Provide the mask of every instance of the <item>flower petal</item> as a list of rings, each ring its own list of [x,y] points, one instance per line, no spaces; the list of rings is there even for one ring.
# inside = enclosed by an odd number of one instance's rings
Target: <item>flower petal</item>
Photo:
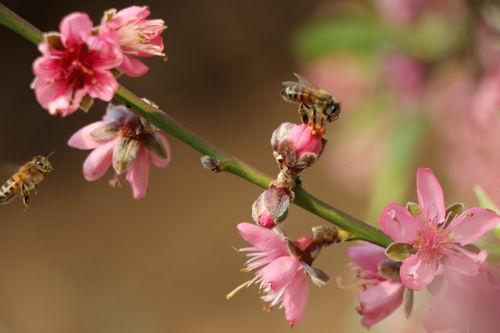
[[[141,61],[133,57],[129,56],[123,56],[123,61],[120,67],[121,70],[127,75],[133,77],[138,77],[144,75],[149,69],[149,67],[147,66]]]
[[[143,19],[144,19],[150,15],[150,11],[147,6],[130,6],[128,7],[123,9],[117,12],[116,16],[112,19],[120,20],[119,21],[123,24],[130,21],[137,21]]]
[[[437,224],[443,222],[445,215],[445,208],[443,192],[439,182],[430,168],[419,168],[417,172],[417,189],[418,201],[421,208],[423,216],[427,219],[433,221]]]
[[[276,252],[276,257],[288,255],[287,244],[283,237],[271,230],[263,228],[254,224],[246,223],[239,223],[237,227],[241,237],[254,246],[258,250],[264,252]]]
[[[359,298],[361,305],[360,312],[364,317],[362,320],[362,325],[368,328],[385,318],[397,309],[402,304],[404,287],[402,283],[398,281],[385,280],[384,282],[369,284],[366,290],[360,293]]]
[[[400,205],[392,202],[391,204],[387,205],[380,216],[380,222],[382,231],[393,239],[394,241],[404,243],[414,243],[418,238],[418,233],[421,227],[421,223],[419,219],[413,217],[407,209]]]
[[[432,282],[436,273],[438,266],[438,261],[428,260],[424,260],[417,254],[411,256],[404,260],[402,265],[400,269],[400,274],[401,280],[405,286],[415,290],[420,290],[424,288]]]
[[[483,235],[500,223],[500,215],[499,215],[492,211],[484,208],[472,208],[465,211],[454,219],[447,228],[452,236],[462,245],[469,244],[479,239]]]
[[[474,253],[455,245],[449,246],[452,251],[445,259],[444,262],[445,273],[447,276],[459,274],[470,276],[475,276],[479,274],[482,265],[485,261],[487,257],[487,251],[483,250],[478,253]]]
[[[84,150],[93,149],[97,147],[103,143],[96,140],[90,133],[101,126],[107,123],[103,121],[97,121],[86,126],[82,128],[72,135],[67,144],[71,147]]]
[[[33,73],[40,79],[45,81],[49,81],[58,79],[61,77],[62,71],[61,58],[57,56],[53,56],[49,55],[50,56],[43,56],[36,58],[33,64]]]
[[[150,167],[149,158],[146,151],[142,148],[141,148],[134,162],[127,172],[126,178],[132,188],[133,194],[134,199],[139,199],[145,196],[147,192],[148,186],[149,171]]]
[[[425,315],[423,320],[423,324],[428,333],[460,333],[464,332],[465,323],[463,322],[464,318],[458,314],[454,306],[455,304],[448,302],[444,300],[439,300],[431,305],[427,311]]]
[[[111,69],[120,66],[123,60],[123,55],[119,43],[114,34],[103,34],[96,36],[92,36],[88,39],[87,43],[89,50],[89,54],[85,57],[86,63],[94,69],[98,68],[103,69]]]
[[[269,264],[261,270],[258,274],[262,280],[270,284],[272,290],[277,292],[287,285],[295,275],[301,266],[299,261],[295,258],[291,256],[283,256],[276,259]]]
[[[91,152],[85,161],[83,165],[83,172],[85,179],[89,181],[93,181],[101,177],[107,170],[110,166],[112,162],[112,154],[115,143],[115,141],[113,140],[97,147]]]
[[[289,322],[290,326],[294,326],[298,324],[302,317],[308,304],[309,292],[308,279],[306,274],[302,271],[298,271],[290,282],[285,291],[283,297],[283,305],[285,308],[285,316],[287,321]]]
[[[74,45],[80,44],[86,41],[88,37],[90,37],[93,24],[87,14],[79,12],[75,12],[64,17],[61,22],[60,27],[61,37],[63,44],[67,47]]]
[[[98,98],[104,101],[109,102],[113,97],[115,93],[118,88],[118,83],[112,73],[106,70],[95,70],[94,75],[92,75],[92,82],[88,84],[88,94],[93,98]]]
[[[379,246],[368,243],[369,244],[363,245],[350,247],[346,249],[348,255],[354,263],[363,269],[376,273],[378,272],[378,264],[384,260],[388,259],[385,253],[385,249]]]

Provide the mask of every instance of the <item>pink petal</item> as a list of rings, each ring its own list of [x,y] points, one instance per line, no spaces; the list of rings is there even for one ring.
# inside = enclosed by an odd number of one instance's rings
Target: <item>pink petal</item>
[[[112,154],[115,143],[115,140],[114,140],[99,146],[91,152],[85,161],[83,165],[83,172],[85,179],[89,181],[93,181],[101,177],[107,170],[110,166],[112,162]]]
[[[87,93],[87,89],[85,86],[79,89],[73,90],[73,93],[70,107],[66,110],[61,110],[61,112],[60,113],[62,117],[65,117],[71,114],[75,111],[79,109],[80,105],[81,102],[83,98]]]
[[[133,57],[129,56],[123,56],[123,61],[120,67],[126,75],[133,77],[138,77],[143,75],[150,69],[143,62]]]
[[[131,6],[126,8],[125,8],[117,12],[116,16],[112,19],[116,19],[121,20],[122,24],[129,21],[134,21],[144,19],[150,15],[150,11],[147,6]]]
[[[90,51],[85,58],[85,63],[94,69],[111,69],[120,66],[123,60],[123,55],[118,40],[114,34],[102,34],[97,36],[92,36],[86,41]]]
[[[75,12],[64,17],[61,22],[60,26],[61,38],[63,45],[67,47],[80,44],[86,41],[88,37],[90,37],[93,24],[87,14],[78,12]]]
[[[362,325],[368,328],[385,318],[397,309],[401,305],[403,298],[403,293],[404,287],[402,283],[398,281],[387,280],[379,283],[369,284],[366,290],[360,293],[359,298],[361,305],[361,313],[364,317],[362,320]]]
[[[363,245],[350,247],[346,249],[348,255],[354,263],[363,269],[376,273],[378,272],[378,264],[382,261],[388,259],[385,253],[385,249],[379,246],[367,243],[367,245]]]
[[[443,300],[439,300],[431,306],[426,313],[423,320],[423,324],[428,333],[464,333],[464,327],[463,316],[462,318],[456,313],[456,309],[452,308],[454,304],[450,304],[450,303]]]
[[[500,215],[499,215],[492,211],[484,208],[472,208],[465,211],[454,219],[447,228],[454,239],[462,245],[469,244],[477,240],[486,233],[500,223]]]
[[[46,81],[54,80],[60,78],[62,71],[61,62],[60,64],[61,59],[56,56],[43,56],[36,58],[33,64],[33,71],[35,75],[40,79]]]
[[[430,260],[424,260],[417,254],[411,256],[404,260],[400,269],[400,274],[401,280],[405,286],[415,290],[420,290],[424,288],[431,283],[434,278],[436,271],[438,267],[438,262]]]
[[[131,166],[127,173],[126,178],[132,188],[133,194],[134,199],[139,199],[145,196],[146,192],[147,194],[149,173],[150,166],[148,154],[142,146],[135,160]]]
[[[445,215],[445,208],[443,192],[439,182],[430,168],[419,168],[417,172],[417,189],[418,201],[421,208],[423,216],[427,219],[439,223],[443,222]]]
[[[113,97],[118,87],[118,83],[114,77],[109,71],[105,70],[95,70],[94,74],[92,77],[92,83],[88,85],[88,94],[93,98],[98,98],[104,101],[109,102]]]
[[[298,324],[302,317],[304,313],[307,306],[309,296],[309,292],[308,279],[307,274],[302,271],[298,271],[290,282],[291,283],[287,286],[283,296],[283,305],[285,308],[285,316],[287,321],[289,322],[290,326],[294,326]]]
[[[381,227],[384,233],[391,237],[394,241],[411,244],[418,240],[418,233],[421,227],[421,223],[420,220],[412,216],[407,209],[400,205],[392,202],[391,204],[387,205],[380,216],[380,221]]]
[[[78,109],[78,105],[75,106],[73,99],[74,97],[74,86],[71,82],[64,80],[47,81],[36,79],[34,87],[35,93],[37,100],[44,108],[48,110],[51,115],[67,115],[72,113]]]
[[[236,226],[242,238],[244,239],[258,250],[264,252],[276,252],[276,256],[284,256],[289,255],[288,253],[286,241],[280,235],[273,231],[268,229],[263,228],[254,224],[246,223],[241,223]]]
[[[483,250],[476,254],[453,244],[451,248],[453,252],[445,258],[444,262],[444,266],[446,275],[454,275],[458,273],[464,275],[471,276],[475,276],[480,273],[481,267],[486,260],[487,256],[487,251]]]
[[[97,147],[102,144],[102,141],[97,141],[90,133],[97,128],[107,123],[103,121],[97,121],[86,126],[82,128],[72,135],[67,144],[71,147],[84,150],[93,149]]]
[[[291,256],[283,256],[276,259],[269,264],[260,271],[259,275],[262,279],[270,284],[272,290],[277,292],[287,285],[293,277],[294,277],[301,266],[298,260]]]
[[[155,154],[149,153],[150,159],[150,160],[155,166],[160,167],[164,167],[168,166],[171,160],[171,148],[168,141],[163,133],[159,132],[157,132],[166,150],[167,154],[167,159],[162,159],[158,158]]]

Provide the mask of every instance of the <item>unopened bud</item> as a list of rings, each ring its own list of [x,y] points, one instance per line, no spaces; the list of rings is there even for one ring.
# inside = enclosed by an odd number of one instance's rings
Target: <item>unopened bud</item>
[[[269,229],[274,227],[285,219],[287,215],[291,200],[291,194],[288,188],[275,186],[272,186],[259,195],[253,204],[252,209],[252,216],[255,222],[264,227]]]
[[[322,131],[317,131],[314,124],[304,124],[296,125],[289,123],[284,123],[274,131],[271,141],[274,151],[275,157],[280,166],[284,166],[292,170],[297,174],[311,165],[314,161],[318,159],[323,149],[325,141],[322,137]]]

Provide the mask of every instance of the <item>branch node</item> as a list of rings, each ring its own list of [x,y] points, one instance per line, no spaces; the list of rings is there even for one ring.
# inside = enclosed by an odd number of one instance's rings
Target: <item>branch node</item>
[[[215,158],[207,155],[205,155],[200,158],[200,161],[203,167],[216,173],[221,171],[221,162]]]

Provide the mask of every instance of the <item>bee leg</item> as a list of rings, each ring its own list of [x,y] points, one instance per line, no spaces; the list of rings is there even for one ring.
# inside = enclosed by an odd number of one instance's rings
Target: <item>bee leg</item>
[[[23,203],[25,207],[25,211],[28,207],[30,196],[29,191],[24,183],[22,183],[21,186],[21,194]]]
[[[301,103],[299,106],[298,112],[299,116],[301,119],[303,123],[307,124],[308,120],[308,113],[305,104]]]

